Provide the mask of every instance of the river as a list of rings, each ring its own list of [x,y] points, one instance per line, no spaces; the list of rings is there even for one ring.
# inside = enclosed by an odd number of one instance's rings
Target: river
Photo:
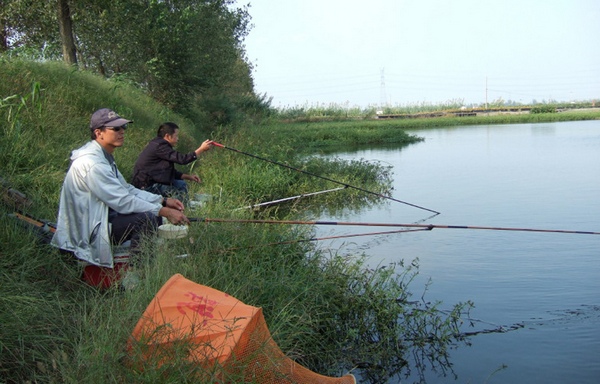
[[[483,333],[472,337],[470,346],[462,345],[451,352],[454,375],[441,377],[431,371],[425,374],[428,383],[597,383],[600,379],[600,235],[466,229],[437,229],[430,231],[336,240],[321,245],[349,253],[366,252],[371,266],[419,259],[419,276],[409,287],[419,298],[428,280],[432,282],[424,296],[430,301],[442,300],[441,308],[450,308],[452,304],[471,300],[476,304],[470,315],[475,321],[472,330],[507,329],[504,333]],[[426,140],[403,148],[373,148],[331,155],[344,159],[364,159],[392,165],[394,177],[393,198],[440,212],[437,216],[424,220],[426,224],[593,231],[600,232],[600,121],[468,126],[410,131]],[[428,218],[432,213],[407,205],[387,200],[381,204],[364,212],[348,212],[321,220],[398,223],[414,223]],[[361,227],[319,228],[319,235],[372,232]]]

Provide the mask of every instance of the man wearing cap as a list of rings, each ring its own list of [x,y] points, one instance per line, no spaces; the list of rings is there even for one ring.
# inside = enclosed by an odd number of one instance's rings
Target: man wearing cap
[[[131,239],[131,254],[137,253],[142,234],[154,233],[161,221],[159,216],[166,217],[172,224],[189,224],[189,219],[182,213],[184,205],[177,199],[167,198],[138,189],[127,183],[117,168],[113,155],[114,150],[123,145],[125,129],[132,121],[123,118],[110,109],[102,108],[93,113],[90,124],[91,141],[72,152],[70,167],[65,177],[61,192],[56,232],[51,243],[60,249],[74,253],[77,258],[95,265],[113,268],[112,244],[118,244]]]

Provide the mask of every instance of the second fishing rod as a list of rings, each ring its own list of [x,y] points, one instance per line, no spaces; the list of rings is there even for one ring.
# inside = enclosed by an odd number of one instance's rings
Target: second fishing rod
[[[265,161],[292,170],[314,177],[315,177],[350,188],[372,195],[417,208],[423,210],[431,212],[436,215],[440,215],[440,212],[430,209],[385,195],[359,187],[342,182],[323,176],[312,173],[286,164],[262,157],[220,144],[212,140],[212,144],[218,147],[223,148],[238,153],[260,160]]]

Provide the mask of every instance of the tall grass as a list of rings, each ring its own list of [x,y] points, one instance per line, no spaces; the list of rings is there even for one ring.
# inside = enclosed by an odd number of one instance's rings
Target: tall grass
[[[126,363],[126,343],[135,323],[157,290],[175,273],[226,292],[248,304],[262,307],[275,341],[292,357],[323,374],[337,374],[360,367],[369,381],[380,382],[392,376],[406,374],[409,367],[447,367],[447,349],[458,342],[458,322],[471,303],[457,304],[448,316],[424,301],[410,299],[409,284],[419,264],[366,269],[363,255],[341,256],[311,241],[311,227],[251,225],[232,223],[194,223],[188,238],[162,243],[148,239],[140,284],[135,290],[122,292],[117,289],[99,291],[80,282],[80,268],[72,259],[41,243],[28,231],[7,218],[0,228],[0,377],[7,382],[78,382],[89,383],[124,382],[186,382],[201,369],[181,360],[173,361],[165,371],[133,368]],[[115,151],[120,170],[129,178],[135,158],[162,121],[176,121],[182,129],[180,150],[190,150],[208,135],[228,145],[374,191],[386,192],[390,185],[388,168],[363,162],[328,161],[307,155],[316,148],[304,144],[319,131],[307,126],[305,132],[292,134],[277,126],[257,126],[208,132],[150,100],[138,90],[55,64],[2,61],[0,65],[0,118],[2,133],[0,144],[0,175],[33,201],[28,213],[52,221],[56,215],[60,188],[69,162],[69,152],[89,140],[88,118],[96,108],[107,107],[136,122],[127,130],[125,146]],[[375,203],[356,191],[348,191],[309,199],[310,204],[299,203],[257,211],[235,209],[252,203],[331,187],[327,182],[215,147],[189,168],[202,176],[203,184],[191,186],[191,193],[208,193],[214,197],[203,209],[186,211],[189,216],[239,218],[266,217],[291,218],[317,214],[324,203],[332,207]],[[352,140],[358,142],[393,140],[394,134],[403,135],[395,128],[384,129],[384,134],[371,127],[355,129]],[[332,127],[342,144],[348,126]],[[11,208],[2,207],[2,214],[12,213]],[[188,253],[187,259],[173,257]],[[419,255],[404,255],[409,260]]]
[[[308,148],[334,147],[340,144],[344,147],[351,146],[359,146],[363,144],[406,144],[418,141],[410,135],[410,129],[421,129],[472,125],[509,124],[551,122],[600,119],[600,109],[577,109],[556,113],[515,114],[505,113],[496,113],[485,115],[463,117],[447,116],[420,118],[403,118],[352,120],[335,122],[316,122],[272,123],[262,128],[267,132],[270,128],[271,132],[276,130],[279,134],[297,136],[305,142]]]
[[[409,117],[424,116],[435,113],[448,113],[470,111],[488,112],[492,113],[505,112],[511,110],[534,110],[538,109],[547,110],[570,110],[596,108],[595,100],[572,102],[545,101],[540,103],[535,102],[531,105],[518,104],[513,102],[507,104],[501,99],[486,105],[465,105],[463,99],[452,99],[444,102],[434,103],[426,102],[401,104],[371,105],[366,107],[352,106],[345,104],[323,104],[319,103],[289,106],[272,109],[270,117],[278,121],[289,122],[293,121],[302,122],[362,120],[375,118],[380,115],[391,115],[403,117]]]
[[[260,137],[267,143],[272,143],[274,136],[279,142],[282,137],[288,142],[296,143],[302,147],[296,149],[306,153],[313,153],[320,150],[345,149],[367,145],[384,144],[405,145],[421,141],[422,139],[406,133],[402,128],[402,123],[394,121],[354,121],[320,122],[307,123],[303,122],[285,123],[272,123],[254,127],[253,136]],[[277,131],[276,137],[272,134]]]

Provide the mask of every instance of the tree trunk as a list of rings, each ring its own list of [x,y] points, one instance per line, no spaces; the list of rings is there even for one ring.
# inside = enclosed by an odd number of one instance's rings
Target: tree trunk
[[[57,0],[58,10],[58,18],[60,35],[62,44],[63,58],[66,63],[72,65],[76,65],[77,63],[76,48],[73,35],[71,14],[70,16],[69,0]]]
[[[8,51],[8,36],[5,19],[1,18],[0,18],[0,53]]]

